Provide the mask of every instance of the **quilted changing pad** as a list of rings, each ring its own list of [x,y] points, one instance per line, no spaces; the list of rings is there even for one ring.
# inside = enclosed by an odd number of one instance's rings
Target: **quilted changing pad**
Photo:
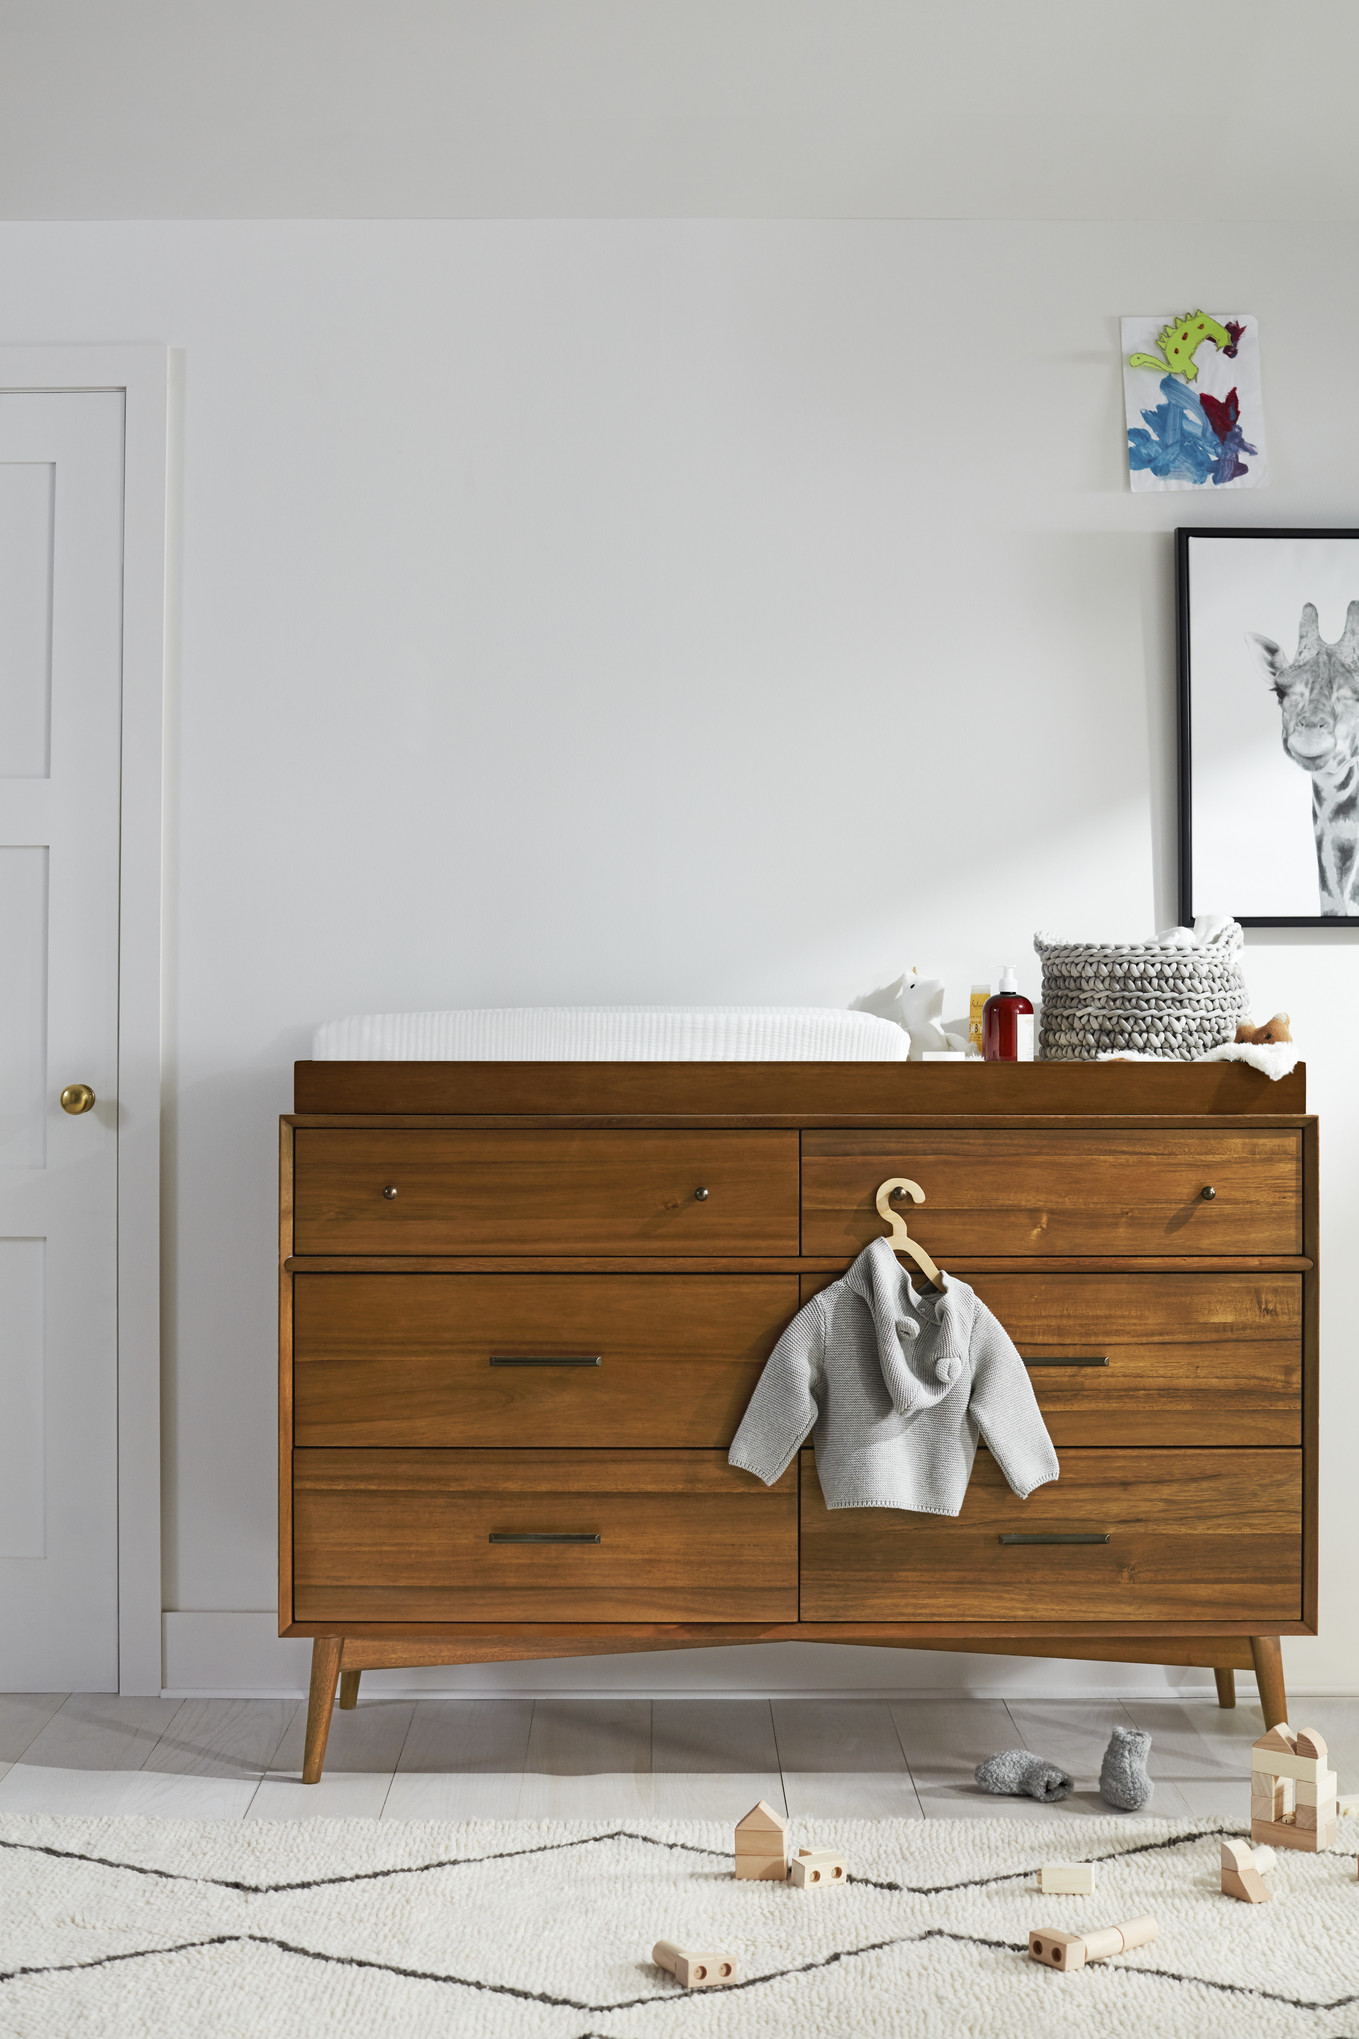
[[[894,1022],[863,1012],[820,1007],[618,1006],[604,1007],[470,1009],[436,1012],[366,1015],[329,1021],[316,1029],[313,1060],[630,1061],[905,1061],[910,1036]]]

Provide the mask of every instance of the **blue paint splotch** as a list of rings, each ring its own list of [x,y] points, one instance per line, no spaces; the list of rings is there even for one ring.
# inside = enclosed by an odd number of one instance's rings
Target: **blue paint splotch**
[[[1135,471],[1145,469],[1161,479],[1187,481],[1196,486],[1211,482],[1216,486],[1243,476],[1249,471],[1239,457],[1243,453],[1256,454],[1258,449],[1245,440],[1239,422],[1239,397],[1234,387],[1225,400],[1195,395],[1180,381],[1169,374],[1159,384],[1164,403],[1142,412],[1146,428],[1129,427],[1129,465]]]

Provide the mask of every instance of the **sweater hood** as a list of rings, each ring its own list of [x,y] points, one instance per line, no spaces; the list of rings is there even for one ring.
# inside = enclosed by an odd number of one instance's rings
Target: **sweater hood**
[[[966,1371],[975,1309],[973,1291],[941,1271],[942,1289],[928,1300],[916,1290],[885,1237],[876,1239],[857,1257],[844,1282],[867,1306],[873,1322],[882,1376],[897,1415],[905,1416],[936,1405],[947,1397]]]

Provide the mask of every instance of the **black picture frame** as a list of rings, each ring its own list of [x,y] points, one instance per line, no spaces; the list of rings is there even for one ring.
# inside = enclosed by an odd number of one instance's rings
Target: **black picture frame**
[[[1175,528],[1177,659],[1178,843],[1178,906],[1180,923],[1191,926],[1195,916],[1193,889],[1193,717],[1191,541],[1199,540],[1279,540],[1293,544],[1299,541],[1359,540],[1359,527],[1323,527],[1208,526]],[[1350,927],[1359,929],[1359,915],[1255,915],[1233,913],[1242,927],[1285,927],[1331,929]],[[1231,910],[1226,900],[1222,910]]]

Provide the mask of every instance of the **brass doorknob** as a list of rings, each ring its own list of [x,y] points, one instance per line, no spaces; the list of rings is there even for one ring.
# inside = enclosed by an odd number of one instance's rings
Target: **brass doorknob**
[[[60,1095],[60,1103],[63,1110],[70,1115],[80,1115],[92,1109],[96,1102],[96,1094],[89,1085],[82,1083],[75,1083],[64,1088]]]

